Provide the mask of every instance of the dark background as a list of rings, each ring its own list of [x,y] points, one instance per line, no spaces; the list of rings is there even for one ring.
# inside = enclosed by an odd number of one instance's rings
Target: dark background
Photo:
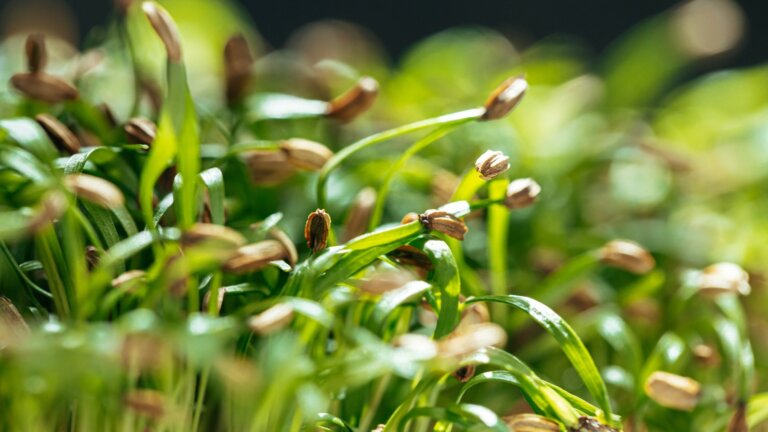
[[[270,45],[280,47],[293,30],[304,24],[321,19],[333,18],[347,20],[364,26],[378,36],[392,57],[396,58],[409,46],[427,36],[457,25],[483,25],[516,35],[518,39],[534,41],[555,34],[567,34],[581,39],[596,52],[603,50],[629,27],[678,3],[670,0],[381,0],[240,0],[240,4],[248,11],[252,20]],[[747,21],[747,35],[739,50],[723,61],[727,66],[742,66],[760,63],[766,60],[766,42],[768,38],[768,0],[741,0],[737,2],[744,10]],[[105,22],[109,16],[113,2],[109,0],[65,0],[78,19],[81,37],[89,29]],[[0,0],[1,5],[9,0]]]

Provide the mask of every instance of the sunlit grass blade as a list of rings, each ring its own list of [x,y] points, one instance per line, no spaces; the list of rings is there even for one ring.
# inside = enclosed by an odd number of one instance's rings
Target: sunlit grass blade
[[[413,409],[405,415],[397,430],[404,431],[409,420],[419,417],[426,417],[446,423],[459,425],[469,430],[476,430],[476,426],[483,426],[481,430],[487,430],[501,432],[508,432],[509,430],[504,422],[492,411],[480,405],[466,404],[460,404],[449,408],[429,407],[418,407]]]
[[[506,296],[483,296],[468,299],[467,303],[482,301],[489,302],[497,302],[513,306],[523,311],[549,332],[555,338],[589,391],[603,411],[604,420],[611,421],[612,411],[610,399],[604,382],[591,356],[581,340],[573,330],[562,318],[546,305],[527,297],[512,295]]]

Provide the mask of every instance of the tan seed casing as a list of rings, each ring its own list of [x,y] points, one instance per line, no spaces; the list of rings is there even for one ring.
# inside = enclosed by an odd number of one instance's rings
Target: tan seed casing
[[[344,123],[351,121],[369,109],[373,104],[378,96],[379,88],[379,84],[374,78],[368,77],[364,77],[357,81],[355,86],[343,94],[330,101],[326,115],[337,120]]]
[[[649,376],[645,383],[645,392],[649,397],[660,405],[669,408],[687,411],[693,410],[696,406],[699,400],[701,393],[701,385],[696,381],[687,377],[660,371],[656,371]]]
[[[613,240],[602,247],[599,253],[601,262],[605,265],[622,269],[637,274],[644,274],[652,270],[655,266],[655,261],[652,255],[645,249],[637,243],[627,240]]]

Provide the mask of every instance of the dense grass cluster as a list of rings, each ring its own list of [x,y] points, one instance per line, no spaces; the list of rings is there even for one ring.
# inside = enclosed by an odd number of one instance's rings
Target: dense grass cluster
[[[257,36],[224,3],[169,1],[204,37],[196,40],[159,4],[122,2],[115,18],[82,55],[37,33],[4,43],[5,66],[10,90],[0,100],[0,430],[19,431],[427,431],[745,431],[768,419],[763,363],[765,321],[760,267],[768,228],[755,214],[768,206],[761,194],[766,172],[749,170],[768,160],[764,139],[768,108],[764,69],[715,74],[664,97],[672,82],[706,54],[668,46],[652,51],[687,10],[675,10],[634,31],[616,47],[598,74],[562,42],[543,43],[520,55],[500,35],[484,30],[455,30],[427,39],[391,70],[362,30],[340,23],[310,28],[295,38],[292,50],[262,53]],[[623,80],[629,68],[663,60],[667,66],[645,72],[634,85]],[[312,44],[335,32],[339,47]]]

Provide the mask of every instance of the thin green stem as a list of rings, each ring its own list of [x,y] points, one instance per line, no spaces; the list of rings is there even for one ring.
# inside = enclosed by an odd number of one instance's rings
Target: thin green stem
[[[200,382],[198,387],[198,391],[195,404],[191,431],[198,431],[203,408],[203,402],[205,397],[207,386],[210,370],[210,368],[205,368],[202,372],[200,378]]]
[[[487,230],[488,254],[491,288],[492,295],[503,295],[507,293],[507,245],[509,209],[501,205],[493,205],[488,208]],[[504,199],[506,190],[509,181],[505,179],[494,180],[489,185],[489,198],[494,199]],[[492,307],[493,316],[499,321],[502,316],[506,315],[507,309],[504,305],[495,303]]]
[[[373,230],[380,224],[383,214],[384,207],[389,190],[396,174],[403,168],[410,158],[431,144],[454,130],[458,125],[458,123],[438,128],[419,140],[409,147],[391,167],[384,177],[377,191],[375,205],[369,221],[369,230]]]
[[[328,161],[320,172],[317,182],[316,190],[318,206],[320,208],[325,208],[326,204],[326,185],[330,173],[348,158],[358,152],[379,143],[407,134],[434,127],[440,126],[457,125],[476,120],[486,111],[482,108],[476,108],[416,122],[401,126],[369,136],[346,147],[337,153]]]
[[[36,246],[49,286],[49,288],[53,296],[54,304],[58,316],[63,320],[69,319],[71,314],[70,307],[67,297],[67,292],[58,269],[51,245],[47,237],[46,233],[42,233],[35,237]],[[47,228],[47,230],[52,230],[52,228]]]

